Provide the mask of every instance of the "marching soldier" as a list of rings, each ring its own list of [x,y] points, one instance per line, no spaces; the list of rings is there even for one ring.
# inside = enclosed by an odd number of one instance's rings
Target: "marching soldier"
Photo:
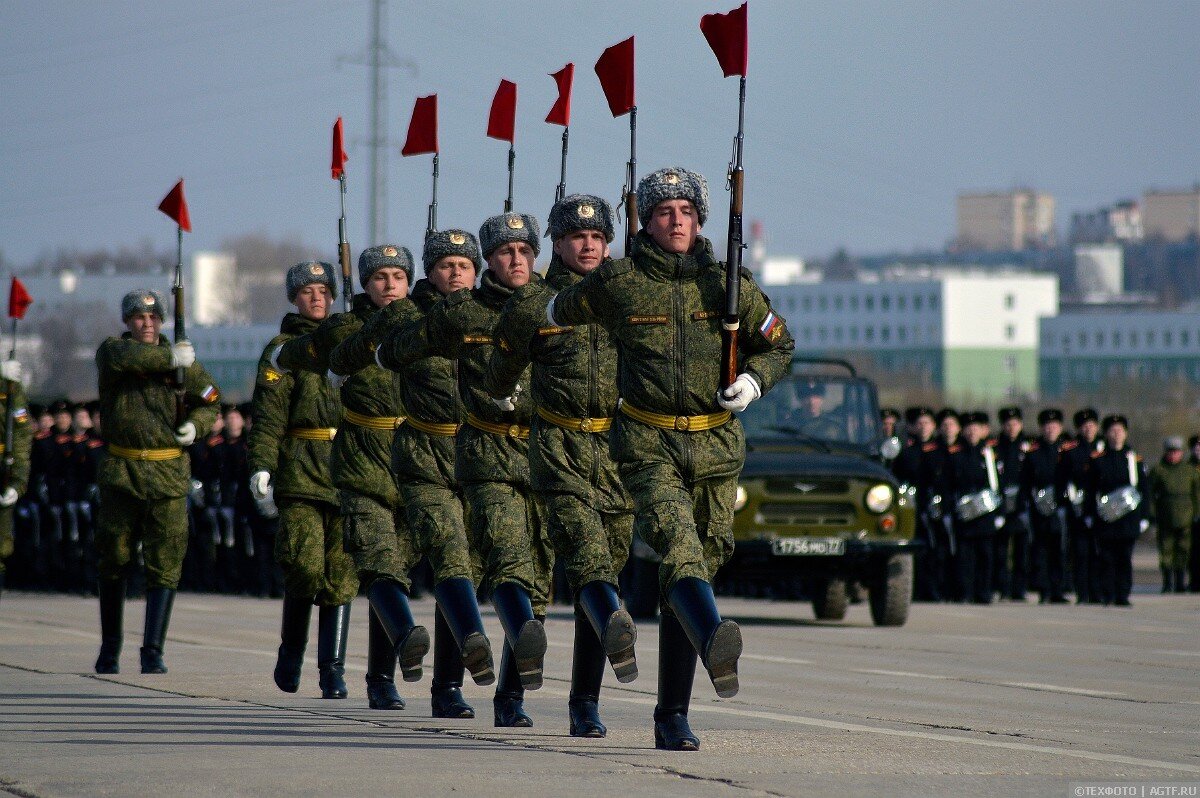
[[[1085,490],[1088,483],[1093,453],[1104,451],[1105,441],[1099,435],[1099,417],[1096,409],[1088,407],[1077,411],[1072,418],[1077,432],[1076,438],[1063,446],[1067,461],[1068,497],[1070,505],[1068,526],[1069,544],[1072,565],[1071,576],[1078,604],[1099,602],[1097,549],[1094,531],[1085,521]]]
[[[1174,436],[1165,439],[1163,459],[1150,470],[1147,482],[1147,512],[1150,523],[1155,526],[1163,581],[1162,592],[1184,593],[1187,589],[1187,568],[1189,560],[1191,527],[1196,518],[1200,518],[1200,473],[1183,459],[1184,440]]]
[[[1020,505],[1020,491],[1024,464],[1030,444],[1023,427],[1023,415],[1020,407],[1003,407],[997,412],[1002,430],[994,441],[1003,507],[1004,524],[996,531],[995,538],[993,585],[1000,597],[1025,602],[1030,562],[1030,531],[1024,510]]]
[[[350,554],[360,582],[366,585],[369,602],[368,685],[369,706],[375,709],[403,709],[405,704],[394,686],[394,674],[397,658],[405,681],[419,681],[430,640],[427,630],[415,622],[408,599],[409,571],[417,560],[391,464],[394,433],[404,420],[399,376],[374,364],[355,371],[341,367],[334,357],[336,347],[395,300],[406,300],[414,268],[409,250],[392,244],[363,249],[358,262],[359,281],[365,292],[354,297],[352,311],[331,316],[311,333],[294,337],[275,350],[274,368],[328,374],[341,385],[342,419],[332,443],[331,477],[339,492],[345,550]],[[334,656],[322,668],[322,689],[333,697],[345,697],[343,676],[349,603],[341,608],[330,650]]]
[[[617,577],[628,557],[633,525],[632,506],[609,453],[607,434],[617,407],[617,356],[615,343],[599,324],[559,327],[547,326],[545,310],[555,292],[575,284],[608,259],[614,221],[609,203],[599,197],[579,194],[566,197],[552,207],[548,228],[555,251],[543,283],[531,283],[516,290],[499,319],[486,385],[492,397],[512,397],[532,360],[531,395],[537,412],[532,422],[529,456],[531,482],[547,513],[547,527],[557,557],[563,561],[575,606],[575,629],[569,710],[571,736],[604,737],[607,733],[597,710],[606,656],[620,682],[630,682],[638,675],[634,649],[636,631],[632,618],[622,606],[617,591]]]
[[[599,323],[616,339],[622,404],[610,437],[612,455],[635,505],[635,531],[661,556],[660,593],[663,610],[660,626],[658,703],[654,712],[656,748],[697,751],[700,740],[691,732],[687,715],[698,652],[719,696],[730,697],[738,691],[737,663],[743,646],[738,624],[720,617],[710,582],[733,551],[732,524],[736,483],[744,460],[744,431],[731,412],[740,412],[787,373],[794,344],[784,322],[745,270],[741,276],[739,344],[741,372],[730,387],[719,391],[722,309],[726,298],[725,271],[700,231],[709,211],[707,183],[701,175],[678,168],[665,168],[647,175],[638,185],[637,204],[642,227],[628,257],[603,264],[578,283],[560,290],[546,310],[550,327]]]
[[[936,438],[936,425],[933,410],[925,405],[906,410],[907,426],[912,430],[913,436],[892,465],[897,478],[916,489],[917,525],[917,536],[925,545],[918,550],[915,562],[915,597],[919,600],[936,602],[944,600],[942,575],[946,569],[951,542],[945,516],[950,496],[946,486],[947,470],[946,454]]]
[[[422,257],[426,277],[415,284],[409,300],[394,301],[335,350],[336,367],[352,371],[373,362],[398,372],[407,421],[398,428],[393,442],[392,461],[409,528],[418,550],[428,558],[433,575],[436,600],[431,708],[434,718],[474,718],[475,712],[462,696],[464,666],[478,685],[495,682],[493,658],[475,597],[479,571],[467,539],[465,502],[456,475],[456,438],[465,415],[458,380],[458,361],[429,353],[423,343],[396,346],[392,338],[404,339],[404,329],[417,338],[423,338],[426,315],[447,296],[472,287],[482,262],[475,236],[463,230],[451,229],[427,234]]]
[[[976,411],[963,414],[963,432],[952,460],[958,554],[956,561],[961,600],[982,604],[990,604],[994,598],[992,582],[995,532],[1004,524],[996,451],[988,438],[989,418],[985,412]]]
[[[140,652],[142,673],[164,673],[163,648],[187,543],[186,497],[191,483],[184,449],[208,431],[216,415],[220,393],[211,377],[195,359],[194,347],[186,340],[172,344],[160,333],[164,318],[164,302],[155,291],[132,291],[121,300],[122,318],[129,330],[119,338],[111,337],[102,342],[96,356],[101,407],[109,456],[102,462],[98,479],[100,495],[97,536],[102,647],[95,665],[96,673],[118,673],[127,569],[140,541],[146,573],[146,607],[143,645]],[[177,419],[175,373],[183,368],[183,420]]]
[[[1148,527],[1146,502],[1140,494],[1145,488],[1146,475],[1141,456],[1127,446],[1128,422],[1123,415],[1109,415],[1103,421],[1106,447],[1092,452],[1088,476],[1085,520],[1094,532],[1099,555],[1099,573],[1100,599],[1105,605],[1130,606],[1129,596],[1132,588],[1132,551],[1138,537]]]
[[[37,490],[43,504],[43,519],[47,526],[44,537],[48,544],[48,564],[55,588],[62,590],[77,590],[81,588],[83,554],[81,550],[76,497],[78,493],[78,480],[84,465],[85,457],[73,427],[73,408],[67,400],[57,400],[48,407],[53,420],[49,434],[34,441],[32,453],[34,468],[40,479]]]
[[[942,485],[945,511],[942,517],[942,524],[946,537],[945,553],[940,559],[941,569],[937,576],[942,597],[946,600],[960,602],[969,600],[969,596],[965,594],[962,582],[959,561],[961,550],[958,532],[958,517],[953,503],[955,474],[954,460],[962,449],[961,435],[963,424],[961,415],[954,408],[944,407],[936,415],[939,442],[944,465]]]
[[[0,401],[4,402],[6,427],[11,422],[13,431],[12,442],[12,451],[0,451],[0,455],[5,460],[2,470],[3,481],[0,485],[0,594],[5,586],[5,562],[14,550],[14,506],[25,491],[29,478],[33,429],[22,382],[23,376],[20,363],[14,359],[0,363]],[[0,450],[4,448],[0,439]]]
[[[1063,504],[1066,492],[1067,467],[1063,455],[1063,412],[1055,407],[1039,411],[1038,418],[1041,434],[1038,440],[1030,443],[1022,472],[1021,507],[1028,511],[1033,537],[1034,551],[1032,561],[1036,566],[1034,579],[1040,594],[1039,603],[1064,603],[1064,555],[1066,532],[1066,508]]]

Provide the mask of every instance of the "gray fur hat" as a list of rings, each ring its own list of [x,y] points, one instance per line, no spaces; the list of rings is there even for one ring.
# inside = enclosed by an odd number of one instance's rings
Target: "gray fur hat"
[[[437,261],[446,256],[459,256],[469,259],[474,263],[477,272],[482,271],[483,263],[478,243],[474,235],[462,229],[449,229],[429,233],[425,240],[422,260],[426,276]]]
[[[334,267],[330,264],[325,262],[307,261],[295,265],[288,270],[286,277],[286,289],[289,302],[294,302],[300,290],[308,285],[317,284],[322,284],[328,287],[333,298],[337,297],[337,287],[334,275]]]
[[[553,206],[549,214],[547,235],[555,241],[570,233],[582,230],[595,230],[603,234],[607,242],[611,243],[614,236],[614,224],[612,208],[607,201],[594,195],[575,194],[564,197]]]
[[[369,248],[362,251],[358,263],[358,269],[361,287],[365,288],[367,282],[374,273],[381,268],[392,267],[402,269],[406,274],[410,283],[414,280],[414,268],[412,254],[408,248],[393,244],[388,244]]]
[[[483,257],[487,258],[496,249],[504,244],[512,242],[524,242],[530,245],[536,257],[540,252],[540,230],[536,219],[530,215],[512,212],[493,216],[487,219],[480,228],[479,237]]]
[[[123,298],[121,304],[122,321],[126,321],[135,314],[146,312],[151,312],[157,315],[160,319],[165,320],[165,303],[161,294],[151,289],[129,291]]]
[[[648,174],[640,182],[637,189],[638,213],[642,228],[646,226],[656,205],[664,201],[675,199],[689,200],[695,206],[701,227],[706,221],[709,209],[709,198],[707,182],[703,175],[678,167],[667,167]]]

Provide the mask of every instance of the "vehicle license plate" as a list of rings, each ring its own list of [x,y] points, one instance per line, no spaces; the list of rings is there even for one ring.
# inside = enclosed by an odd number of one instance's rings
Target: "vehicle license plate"
[[[772,542],[773,555],[782,556],[836,556],[845,554],[845,540],[841,538],[779,538]]]

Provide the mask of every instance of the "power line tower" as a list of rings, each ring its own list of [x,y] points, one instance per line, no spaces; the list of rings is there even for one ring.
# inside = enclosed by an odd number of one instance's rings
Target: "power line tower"
[[[388,96],[387,69],[404,69],[414,76],[419,72],[414,61],[398,57],[386,42],[387,27],[386,0],[373,0],[371,23],[371,40],[366,52],[352,58],[343,56],[338,62],[366,66],[370,68],[369,77],[371,90],[370,105],[370,137],[365,141],[371,152],[370,194],[368,212],[368,239],[364,246],[377,246],[387,239],[387,215],[388,207],[387,184],[388,148],[394,144],[388,136]]]

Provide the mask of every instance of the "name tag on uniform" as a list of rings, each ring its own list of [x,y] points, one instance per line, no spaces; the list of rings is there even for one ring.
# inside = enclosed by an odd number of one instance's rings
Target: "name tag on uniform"
[[[537,330],[537,334],[540,336],[548,336],[559,335],[572,332],[574,328],[572,327],[542,327]]]
[[[667,315],[632,315],[627,318],[627,323],[633,325],[663,325],[668,324],[670,320]]]
[[[710,319],[719,317],[721,315],[719,311],[711,310],[702,310],[694,312],[691,316],[692,320],[696,321]]]
[[[492,344],[493,340],[492,336],[484,335],[466,334],[463,338],[463,343],[468,344]]]

